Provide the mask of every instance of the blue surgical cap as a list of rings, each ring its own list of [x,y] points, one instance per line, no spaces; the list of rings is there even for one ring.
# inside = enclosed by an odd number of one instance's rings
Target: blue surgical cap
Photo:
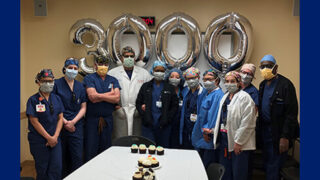
[[[71,58],[69,58],[65,60],[64,68],[65,67],[66,67],[70,65],[77,65],[75,66],[79,67],[79,61],[77,59]]]
[[[150,73],[153,74],[153,69],[158,66],[161,66],[165,68],[166,70],[167,68],[167,67],[165,63],[161,61],[157,60],[153,63],[151,70],[150,68]]]
[[[260,63],[265,61],[269,61],[274,63],[275,64],[276,64],[276,60],[275,59],[272,55],[268,54],[269,55],[265,55],[261,60]]]
[[[183,74],[181,70],[177,68],[172,68],[174,69],[170,69],[168,72],[167,70],[165,78],[168,82],[169,76],[170,78],[171,73],[176,72],[179,74],[181,81],[180,79],[180,84],[179,85],[183,86],[185,82],[185,80],[183,76]]]

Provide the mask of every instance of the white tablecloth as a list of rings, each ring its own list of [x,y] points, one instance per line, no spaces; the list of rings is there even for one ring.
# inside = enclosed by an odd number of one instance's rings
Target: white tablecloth
[[[143,156],[147,158],[148,154],[137,154],[131,153],[130,147],[123,147],[113,146],[108,149],[85,164],[78,169],[67,177],[66,176],[65,180],[131,180],[134,173],[138,170],[137,165],[138,159]],[[156,180],[208,180],[203,164],[196,150],[190,150],[166,149],[163,156],[156,155],[152,155],[157,158],[159,162],[161,167],[155,171],[156,176]]]

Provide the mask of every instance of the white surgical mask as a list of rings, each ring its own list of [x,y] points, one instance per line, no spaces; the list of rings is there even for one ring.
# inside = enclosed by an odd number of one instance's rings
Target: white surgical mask
[[[180,84],[180,79],[173,78],[169,78],[169,83],[176,87]]]
[[[242,80],[243,84],[248,85],[252,82],[253,77],[250,75],[242,73],[240,73],[241,78],[241,82]]]
[[[40,83],[40,91],[45,93],[49,93],[52,92],[54,86],[54,82],[51,83],[47,82],[43,82],[45,83]]]
[[[164,80],[165,73],[163,72],[154,72],[153,75],[156,80],[161,81],[159,80]]]
[[[228,92],[233,93],[235,93],[238,89],[238,87],[236,83],[226,83],[224,84]]]
[[[209,91],[211,91],[215,89],[216,89],[217,86],[215,85],[215,81],[207,81],[203,82],[204,87]]]
[[[197,88],[199,85],[199,79],[191,79],[186,81],[189,88],[192,89]]]

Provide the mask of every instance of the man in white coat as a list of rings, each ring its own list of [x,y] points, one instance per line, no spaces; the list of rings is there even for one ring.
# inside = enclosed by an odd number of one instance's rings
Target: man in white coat
[[[120,90],[121,97],[120,104],[116,108],[113,114],[114,121],[113,132],[112,136],[113,140],[120,137],[130,135],[141,135],[141,120],[135,106],[136,98],[141,86],[146,82],[151,81],[152,77],[147,70],[141,67],[135,65],[135,52],[131,47],[127,46],[122,49],[121,54],[122,55],[121,60],[123,65],[112,69],[107,73],[114,77],[118,80],[121,87],[121,92]]]

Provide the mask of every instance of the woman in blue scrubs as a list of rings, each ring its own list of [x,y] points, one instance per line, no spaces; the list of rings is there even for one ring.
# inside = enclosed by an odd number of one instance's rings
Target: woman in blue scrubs
[[[217,156],[216,150],[214,150],[213,143],[213,131],[218,113],[219,105],[220,101],[224,94],[220,87],[219,88],[220,79],[217,74],[212,68],[203,73],[203,84],[206,90],[206,95],[202,100],[197,120],[194,126],[192,134],[192,142],[193,146],[197,149],[204,165],[207,168],[210,163],[218,161]]]
[[[112,58],[108,57],[99,56],[95,58],[95,64],[96,72],[92,74],[85,76],[83,83],[84,83],[88,97],[87,108],[85,120],[84,137],[85,162],[89,161],[97,155],[105,150],[111,146],[111,138],[113,127],[113,120],[112,113],[115,109],[116,104],[118,104],[120,99],[120,86],[118,80],[112,76],[107,75],[110,59]]]
[[[86,101],[87,101],[85,89],[82,83],[74,79],[78,73],[79,64],[77,59],[69,58],[64,62],[63,72],[65,76],[59,79],[55,80],[55,85],[53,91],[53,93],[57,94],[61,99],[63,103],[65,110],[63,113],[63,123],[64,125],[61,133],[62,149],[63,167],[62,176],[63,178],[78,168],[84,163],[82,158],[83,154],[83,118],[85,114],[86,110]]]
[[[150,72],[154,77],[151,81],[144,83],[140,89],[136,102],[136,107],[138,111],[142,118],[142,136],[143,136],[152,140],[158,145],[168,148],[170,143],[171,128],[171,124],[174,117],[178,109],[178,99],[175,90],[174,86],[164,81],[165,75],[166,65],[161,61],[155,61],[152,68]]]
[[[63,122],[63,115],[64,107],[60,97],[50,92],[52,92],[54,85],[54,77],[52,73],[51,69],[43,69],[37,74],[36,79],[36,83],[40,86],[39,91],[28,99],[26,113],[28,117],[28,130],[29,128],[28,138],[30,146],[30,150],[33,157],[35,161],[35,166],[37,174],[37,180],[61,180],[62,164],[61,145],[59,137],[62,128]]]
[[[197,117],[202,99],[206,94],[205,89],[201,86],[199,82],[200,76],[200,72],[198,68],[190,67],[184,73],[184,77],[186,80],[188,87],[184,89],[182,93],[183,97],[183,103],[182,107],[180,120],[179,137],[179,142],[181,145],[183,149],[194,149],[194,148],[191,141],[192,132],[194,127],[195,122],[197,121]]]
[[[178,98],[179,103],[179,107],[177,112],[175,115],[175,116],[172,121],[171,135],[170,142],[170,147],[173,148],[177,148],[175,149],[181,148],[179,141],[179,136],[180,120],[181,112],[183,101],[182,92],[185,87],[183,86],[185,82],[181,70],[176,68],[174,68],[167,72],[166,78],[167,82],[175,87],[175,91]]]
[[[255,150],[255,137],[256,115],[255,105],[250,95],[242,90],[240,86],[241,79],[239,73],[235,71],[231,71],[225,75],[225,85],[227,92],[222,98],[220,102],[218,114],[214,130],[214,148],[218,150],[219,162],[221,164],[225,167],[225,172],[222,180],[247,180],[248,176],[248,168],[249,154],[251,150]]]

